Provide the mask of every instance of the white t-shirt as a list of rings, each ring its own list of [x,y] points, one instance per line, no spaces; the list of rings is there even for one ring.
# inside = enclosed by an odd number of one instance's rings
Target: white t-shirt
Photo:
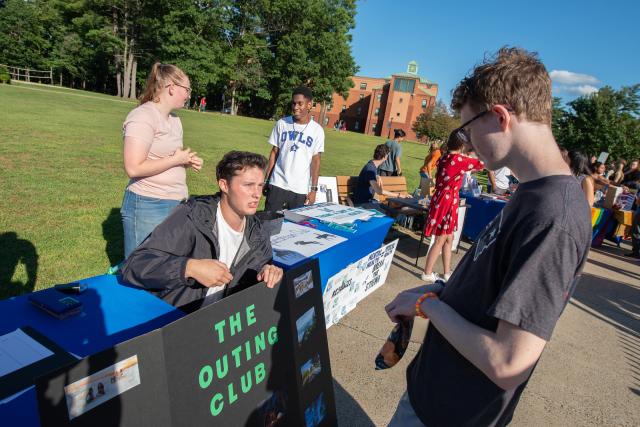
[[[505,166],[495,171],[494,171],[496,187],[502,190],[507,190],[509,187],[509,180],[508,176],[512,174],[509,168]]]
[[[231,228],[224,219],[219,205],[216,212],[216,222],[218,230],[218,246],[219,248],[218,261],[222,262],[230,268],[242,242],[246,220],[246,218],[243,223],[242,231],[238,232]],[[207,298],[207,304],[221,299],[223,295],[224,285],[220,286],[208,288],[206,296]]]
[[[310,178],[310,165],[313,156],[324,151],[324,132],[321,126],[313,120],[306,124],[298,124],[294,123],[291,115],[277,121],[269,138],[269,144],[279,148],[280,152],[270,180],[272,185],[300,194],[307,194],[309,190]]]

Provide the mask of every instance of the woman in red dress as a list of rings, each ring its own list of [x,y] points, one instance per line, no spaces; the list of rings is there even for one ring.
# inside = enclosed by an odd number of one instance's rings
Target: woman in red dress
[[[444,270],[444,281],[448,280],[451,274],[451,251],[453,240],[453,233],[457,230],[458,214],[459,191],[462,185],[465,172],[483,169],[484,165],[480,160],[461,154],[463,143],[457,136],[455,131],[449,137],[447,144],[447,153],[443,155],[438,163],[436,178],[436,188],[430,203],[429,214],[425,224],[424,235],[429,236],[434,235],[435,240],[427,255],[424,271],[421,276],[422,280],[432,284],[440,277],[432,271],[441,251]]]

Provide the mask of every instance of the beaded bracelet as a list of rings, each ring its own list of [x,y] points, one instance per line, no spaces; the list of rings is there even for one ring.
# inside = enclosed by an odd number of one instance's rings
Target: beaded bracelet
[[[425,319],[428,319],[428,316],[422,311],[421,306],[422,302],[426,299],[431,298],[439,299],[436,293],[432,292],[427,292],[419,297],[417,300],[415,305],[416,315]]]

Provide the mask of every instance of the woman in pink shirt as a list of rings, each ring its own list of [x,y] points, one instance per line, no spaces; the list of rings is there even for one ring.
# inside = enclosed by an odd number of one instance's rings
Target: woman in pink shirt
[[[171,112],[183,107],[190,97],[191,89],[189,79],[184,72],[174,65],[155,63],[149,75],[144,92],[140,98],[140,105],[129,113],[123,125],[124,147],[123,154],[125,170],[130,179],[125,192],[121,210],[124,233],[125,258],[165,219],[178,204],[188,196],[186,181],[186,168],[190,167],[198,172],[202,166],[202,159],[189,149],[183,149],[183,133],[181,120]]]

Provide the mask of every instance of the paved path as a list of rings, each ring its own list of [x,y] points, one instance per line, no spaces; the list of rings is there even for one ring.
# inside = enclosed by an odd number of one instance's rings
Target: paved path
[[[602,249],[592,250],[582,280],[559,322],[516,411],[512,426],[582,426],[599,425],[640,426],[640,263],[626,259],[620,255],[627,250],[605,245]],[[411,344],[403,359],[394,368],[375,372],[373,360],[392,327],[383,308],[399,291],[419,285],[418,270],[413,264],[417,242],[409,237],[401,240],[386,284],[361,303],[338,324],[329,329],[328,334],[340,426],[386,426],[406,385],[405,368],[418,349],[418,343]],[[462,247],[459,254],[454,256],[454,263],[458,262],[465,251]],[[414,333],[414,339],[421,340],[424,334]],[[424,249],[419,265],[424,265]]]

